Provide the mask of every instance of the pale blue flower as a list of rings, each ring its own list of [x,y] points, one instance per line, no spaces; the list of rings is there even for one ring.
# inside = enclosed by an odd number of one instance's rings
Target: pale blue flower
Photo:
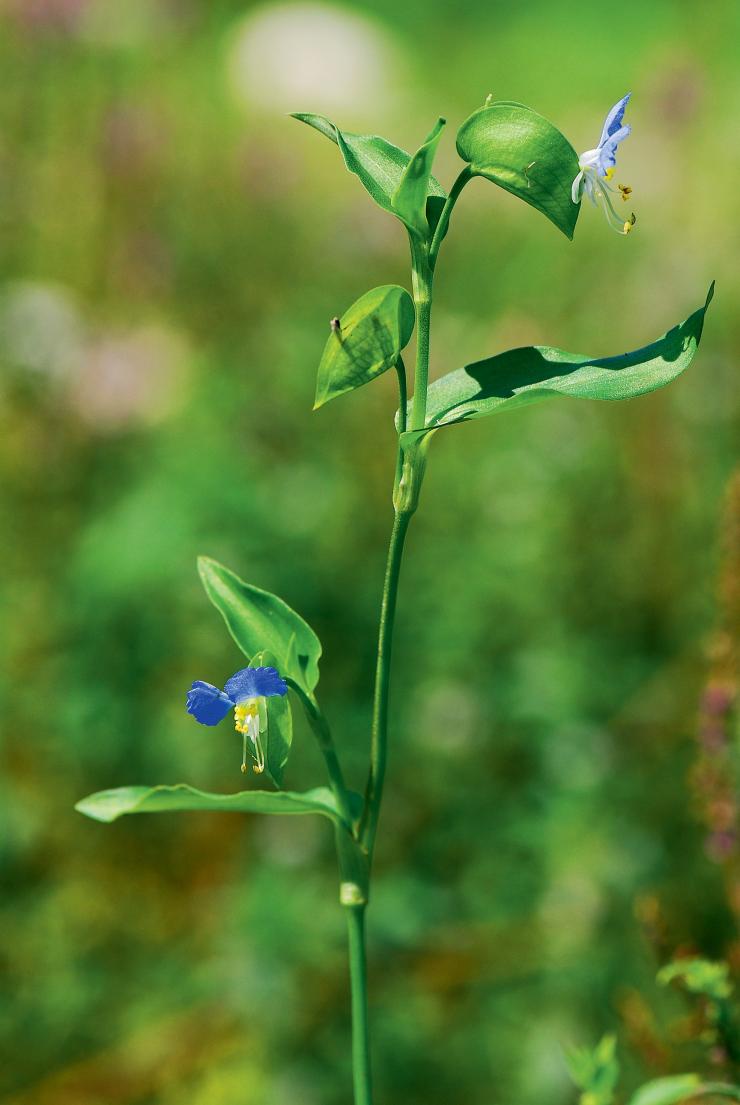
[[[236,730],[243,735],[243,758],[241,769],[246,772],[247,741],[251,742],[256,763],[253,770],[257,773],[264,771],[265,763],[263,743],[262,739],[267,729],[267,697],[287,694],[287,685],[275,668],[270,667],[243,668],[227,681],[223,691],[204,681],[194,681],[187,695],[187,712],[193,715],[199,723],[210,726],[218,724],[233,707]]]
[[[623,124],[624,113],[632,93],[628,93],[612,107],[606,118],[598,146],[581,154],[579,158],[579,172],[572,183],[572,201],[578,204],[585,193],[594,205],[601,199],[605,215],[610,226],[621,234],[629,234],[636,221],[633,213],[626,220],[616,211],[610,196],[616,193],[610,182],[614,174],[617,146],[631,133],[631,126]],[[622,198],[625,202],[632,190],[628,185],[617,185]]]

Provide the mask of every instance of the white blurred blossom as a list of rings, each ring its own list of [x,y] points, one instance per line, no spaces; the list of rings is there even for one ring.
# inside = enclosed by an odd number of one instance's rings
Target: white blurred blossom
[[[275,112],[298,110],[329,112],[372,107],[375,115],[395,97],[393,89],[404,66],[398,48],[388,32],[377,21],[342,7],[323,3],[298,3],[265,4],[245,16],[235,29],[228,59],[230,83],[239,101],[248,108],[256,107]]]

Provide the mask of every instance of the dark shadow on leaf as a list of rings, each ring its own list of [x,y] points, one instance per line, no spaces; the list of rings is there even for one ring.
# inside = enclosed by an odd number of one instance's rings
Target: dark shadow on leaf
[[[546,347],[521,347],[472,364],[435,382],[430,390],[430,408],[428,425],[453,424],[471,419],[479,413],[477,405],[492,400],[505,400],[530,394],[532,398],[548,391],[587,397],[594,380],[584,381],[582,390],[568,388],[567,377],[590,368],[616,373],[657,362],[670,364],[686,354],[691,344],[698,345],[702,331],[705,312],[712,298],[714,287],[712,283],[704,306],[695,312],[683,323],[674,327],[658,340],[637,350],[605,358],[592,358]],[[609,396],[609,398],[624,398],[628,396]]]

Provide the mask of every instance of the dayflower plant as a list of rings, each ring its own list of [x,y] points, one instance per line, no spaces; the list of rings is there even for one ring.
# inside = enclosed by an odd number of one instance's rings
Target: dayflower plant
[[[262,738],[267,732],[268,722],[267,698],[287,695],[287,685],[273,667],[243,668],[233,675],[226,683],[223,691],[205,681],[194,681],[187,695],[187,711],[201,724],[209,726],[217,725],[233,707],[236,731],[243,735],[243,753],[241,769],[244,774],[247,770],[247,751],[249,742],[255,761],[254,772],[260,774],[265,770],[265,755]]]
[[[615,172],[617,147],[631,132],[631,126],[623,124],[624,113],[632,93],[628,93],[610,109],[604,124],[600,140],[596,148],[585,151],[578,159],[579,171],[572,183],[572,201],[579,204],[584,193],[595,207],[601,199],[606,218],[610,226],[619,233],[628,235],[637,221],[633,212],[626,220],[614,209],[610,194],[615,194],[610,182]],[[632,191],[631,186],[619,184],[616,188],[626,202]]]
[[[411,257],[411,290],[392,284],[368,290],[332,321],[318,369],[315,410],[393,370],[398,379],[397,446],[393,478],[393,519],[381,602],[367,774],[362,794],[347,785],[332,731],[317,697],[321,643],[309,625],[281,599],[208,558],[199,558],[199,571],[208,597],[222,616],[233,641],[249,662],[220,689],[196,680],[188,694],[187,710],[203,725],[216,725],[234,708],[236,728],[244,737],[243,771],[249,750],[262,777],[273,781],[276,789],[249,789],[229,794],[207,793],[185,784],[129,787],[94,794],[77,804],[82,812],[103,822],[134,812],[199,809],[277,814],[320,814],[333,822],[339,867],[339,897],[348,925],[353,1028],[352,1049],[355,1105],[370,1105],[372,1100],[365,949],[365,921],[388,755],[391,654],[400,573],[407,530],[418,505],[431,441],[443,428],[557,397],[623,401],[657,389],[676,379],[690,364],[697,349],[712,291],[695,311],[656,340],[630,353],[591,357],[546,345],[502,351],[429,382],[430,328],[435,270],[455,205],[473,176],[486,178],[541,213],[569,240],[574,236],[583,194],[604,200],[610,222],[626,233],[633,220],[617,220],[608,194],[618,145],[630,131],[622,122],[628,96],[610,111],[598,146],[578,157],[572,145],[553,124],[523,104],[489,98],[459,128],[456,147],[464,165],[448,192],[431,173],[446,121],[439,118],[420,147],[411,155],[381,137],[344,131],[323,116],[302,113],[295,116],[335,143],[346,166],[382,209],[399,220],[408,234]],[[302,707],[324,759],[328,785],[300,791],[282,789],[282,776],[292,743],[292,708]],[[407,373],[402,354],[416,331],[414,370]]]

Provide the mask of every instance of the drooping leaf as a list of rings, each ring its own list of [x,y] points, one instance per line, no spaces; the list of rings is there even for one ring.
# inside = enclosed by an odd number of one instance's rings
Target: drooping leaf
[[[386,285],[371,290],[358,299],[342,316],[338,328],[333,328],[326,343],[318,369],[316,394],[314,409],[319,409],[325,403],[374,379],[395,365],[402,350],[408,343],[413,332],[415,317],[413,301],[406,290],[396,285]]]
[[[75,807],[79,812],[93,819],[108,823],[125,814],[180,811],[205,811],[248,812],[272,814],[297,814],[314,813],[321,814],[346,827],[338,811],[334,797],[329,788],[319,787],[302,793],[288,791],[278,792],[254,790],[228,794],[219,794],[203,792],[185,784],[151,786],[131,786],[97,792],[79,801]]]
[[[430,193],[431,172],[435,154],[446,121],[440,117],[421,147],[411,158],[404,172],[400,183],[391,200],[393,209],[410,229],[422,238],[429,236],[430,230],[427,214],[427,200]]]
[[[406,169],[411,159],[409,154],[378,136],[357,134],[341,130],[324,116],[308,113],[293,113],[293,117],[316,129],[338,145],[347,169],[356,175],[378,205],[385,210],[405,220],[393,207],[392,198],[399,188]],[[431,220],[435,222],[447,194],[434,177],[430,176],[427,185],[428,197],[439,202],[429,204],[428,211]]]
[[[280,598],[255,586],[244,582],[232,572],[211,558],[201,556],[198,560],[198,570],[208,597],[222,615],[234,640],[249,660],[264,649],[271,652],[275,658],[278,671],[284,678],[290,677],[311,693],[319,680],[318,662],[321,655],[321,645],[316,635],[306,622]]]
[[[267,711],[268,727],[263,741],[265,750],[265,773],[279,788],[282,784],[284,769],[291,749],[293,732],[291,707],[288,694],[271,696],[267,701]],[[270,652],[265,650],[252,657],[249,667],[279,667],[279,660]],[[251,742],[247,740],[247,747],[251,752]],[[290,658],[290,649],[286,655]]]
[[[692,1098],[700,1084],[700,1077],[695,1074],[683,1074],[659,1078],[651,1081],[639,1088],[629,1101],[629,1105],[677,1105]]]
[[[579,171],[578,156],[568,141],[556,127],[532,109],[515,102],[498,101],[478,109],[462,124],[457,137],[457,148],[461,158],[469,163],[472,173],[487,178],[540,211],[558,227],[571,240],[581,206],[572,202],[571,185]]]
[[[555,396],[605,400],[620,400],[632,398],[660,388],[671,382],[689,366],[696,352],[701,336],[705,314],[713,295],[712,283],[704,306],[652,344],[632,352],[605,358],[591,358],[550,347],[536,346],[512,350],[455,371],[435,381],[428,390],[427,428],[435,428],[483,417]]]

